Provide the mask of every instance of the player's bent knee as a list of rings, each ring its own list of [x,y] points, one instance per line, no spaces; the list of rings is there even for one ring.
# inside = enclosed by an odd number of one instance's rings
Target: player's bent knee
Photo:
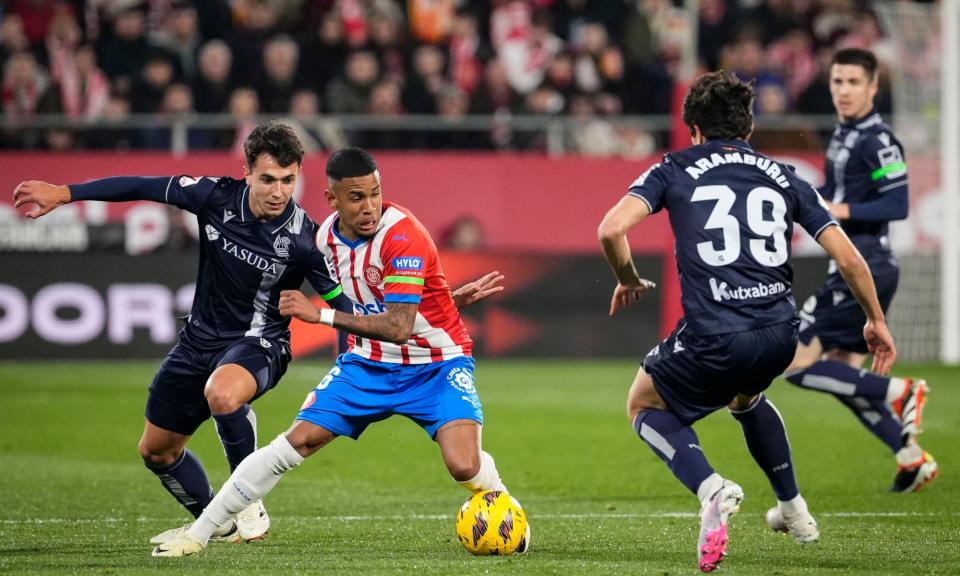
[[[216,414],[229,414],[236,411],[250,399],[244,394],[233,387],[225,385],[219,385],[215,386],[208,386],[204,393],[211,413]]]
[[[145,442],[141,441],[138,446],[138,450],[145,465],[149,468],[161,468],[172,465],[177,459],[182,451],[182,448],[172,449],[157,449],[150,446]]]
[[[467,458],[458,458],[446,462],[447,469],[453,479],[459,482],[466,482],[474,478],[479,474],[481,466],[479,455],[475,455]]]

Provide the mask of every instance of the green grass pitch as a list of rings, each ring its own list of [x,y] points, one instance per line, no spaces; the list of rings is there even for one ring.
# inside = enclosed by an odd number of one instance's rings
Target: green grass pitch
[[[636,368],[635,362],[513,361],[480,360],[476,376],[487,419],[483,446],[494,455],[504,480],[525,507],[533,528],[533,550],[525,557],[477,558],[465,553],[454,536],[454,515],[467,494],[447,476],[436,446],[411,422],[398,417],[371,427],[359,442],[341,438],[289,474],[265,501],[274,523],[266,541],[244,545],[213,544],[198,558],[151,559],[148,537],[189,518],[143,467],[137,453],[146,388],[157,363],[0,363],[0,573],[143,574],[147,573],[234,574],[648,574],[696,574],[697,502],[633,433],[624,415],[625,394]],[[704,449],[717,471],[743,485],[747,499],[731,526],[731,544],[720,574],[958,574],[960,566],[960,369],[899,365],[896,373],[926,377],[932,388],[922,444],[937,457],[943,475],[916,495],[887,494],[894,471],[892,456],[833,398],[776,382],[770,392],[787,423],[801,487],[822,528],[822,543],[804,548],[766,528],[762,515],[774,500],[765,478],[749,457],[736,422],[724,410],[696,425]],[[278,388],[256,403],[262,445],[285,429],[310,388],[326,373],[327,364],[297,362]],[[227,478],[227,466],[211,424],[207,423],[192,442],[217,487]]]

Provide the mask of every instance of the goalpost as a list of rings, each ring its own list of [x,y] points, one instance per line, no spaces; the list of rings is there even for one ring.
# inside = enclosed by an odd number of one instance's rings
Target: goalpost
[[[889,62],[894,106],[893,130],[904,145],[910,170],[910,190],[915,199],[909,222],[892,224],[892,239],[901,263],[901,281],[890,315],[890,323],[902,358],[912,360],[937,360],[947,363],[960,363],[960,146],[957,141],[960,136],[960,88],[958,84],[960,52],[960,2],[949,0],[935,4],[923,4],[908,2],[878,2],[874,6],[889,35],[891,43],[886,53]],[[905,236],[914,239],[907,246],[897,245]]]

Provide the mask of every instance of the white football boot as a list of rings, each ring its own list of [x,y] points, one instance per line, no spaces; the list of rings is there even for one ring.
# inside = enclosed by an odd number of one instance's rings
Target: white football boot
[[[270,527],[270,520],[261,499],[250,505],[236,514],[236,520],[239,536],[242,540],[249,542],[249,541],[262,540],[266,535]]]
[[[777,532],[786,533],[790,534],[798,543],[803,544],[818,542],[820,538],[818,526],[812,515],[806,510],[787,517],[782,513],[778,506],[774,506],[767,511],[766,516],[766,521],[769,527]]]
[[[698,566],[702,572],[710,572],[715,570],[726,554],[726,547],[728,540],[727,526],[730,517],[739,511],[741,502],[744,497],[741,487],[729,480],[724,480],[721,488],[715,492],[701,512],[701,527],[697,544],[698,560]]]
[[[212,542],[222,542],[235,543],[240,541],[240,534],[236,524],[232,518],[229,521],[215,531],[209,540]],[[162,544],[171,541],[180,535],[186,533],[192,525],[192,522],[179,527],[169,529],[151,538],[149,543],[156,544]]]
[[[152,552],[152,557],[182,557],[196,554],[204,550],[205,545],[198,540],[188,532],[183,532],[171,540],[156,546]]]

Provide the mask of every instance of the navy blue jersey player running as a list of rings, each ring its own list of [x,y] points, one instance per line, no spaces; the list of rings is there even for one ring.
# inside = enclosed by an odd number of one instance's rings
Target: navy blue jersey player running
[[[791,292],[790,243],[794,222],[805,228],[833,256],[869,320],[862,332],[875,356],[875,369],[885,373],[896,356],[867,264],[835,222],[817,192],[790,169],[752,150],[746,141],[752,129],[753,88],[719,71],[698,78],[684,100],[683,119],[691,130],[694,147],[667,155],[631,184],[627,195],[606,214],[597,234],[618,282],[611,303],[611,316],[654,287],[639,276],[632,260],[626,233],[650,214],[667,209],[674,234],[684,316],[670,336],[648,353],[629,392],[627,408],[634,429],[688,489],[701,500],[701,528],[697,546],[699,568],[706,572],[714,569],[726,553],[728,517],[737,511],[744,494],[738,485],[723,478],[709,465],[691,425],[701,418],[727,405],[742,427],[750,453],[769,478],[787,529],[800,543],[819,540],[819,531],[797,486],[784,424],[776,408],[762,393],[792,360],[799,332],[796,308]]]
[[[908,175],[903,148],[873,107],[877,89],[877,58],[869,51],[852,48],[838,51],[831,61],[830,90],[839,120],[830,142],[826,159],[826,185],[821,191],[835,217],[869,264],[883,309],[888,310],[899,281],[899,265],[891,250],[888,235],[889,221],[906,218],[908,211]],[[898,469],[891,491],[909,492],[918,490],[938,475],[937,462],[918,445],[917,437],[928,388],[923,379],[886,377],[861,370],[868,350],[859,329],[866,319],[840,276],[835,263],[831,261],[828,278],[823,286],[804,303],[801,314],[800,344],[794,361],[787,371],[787,380],[801,387],[831,393],[854,412],[863,425],[888,446],[895,456]]]
[[[151,200],[177,206],[197,214],[201,236],[200,260],[193,307],[177,342],[163,362],[149,388],[144,429],[138,448],[147,467],[193,516],[198,517],[214,495],[203,467],[186,445],[198,427],[212,415],[231,470],[256,449],[256,418],[248,404],[276,385],[290,361],[289,318],[281,315],[278,306],[281,290],[298,290],[305,278],[332,307],[352,314],[353,306],[340,289],[314,239],[317,226],[291,198],[301,166],[303,148],[292,130],[283,124],[273,123],[257,127],[245,141],[245,179],[176,176],[159,178],[115,177],[62,187],[38,181],[22,182],[14,192],[15,205],[36,204],[26,215],[35,219],[66,203],[81,200]],[[220,540],[256,539],[263,536],[270,524],[261,502],[255,502],[214,534]],[[453,292],[455,303],[462,307],[498,291],[499,274],[490,274]],[[151,539],[154,544],[169,541],[190,526],[165,531]]]

